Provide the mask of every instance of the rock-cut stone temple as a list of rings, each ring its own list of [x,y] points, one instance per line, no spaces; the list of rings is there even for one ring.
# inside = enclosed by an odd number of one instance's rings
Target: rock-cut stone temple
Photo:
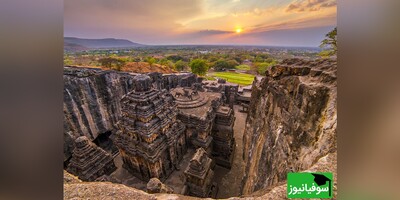
[[[113,157],[108,153],[96,145],[92,142],[85,136],[79,136],[75,141],[75,148],[70,162],[68,166],[67,171],[73,174],[78,176],[81,180],[88,181],[93,181],[104,175],[109,175],[117,169],[113,161]]]
[[[113,139],[114,143],[118,148],[124,162],[123,166],[131,173],[135,176],[144,181],[148,181],[152,178],[157,178],[163,181],[175,170],[187,149],[185,137],[185,125],[177,119],[177,108],[172,96],[165,90],[159,90],[154,88],[150,77],[146,75],[139,75],[134,77],[134,90],[125,95],[121,100],[122,112],[122,116],[117,125],[119,129]]]

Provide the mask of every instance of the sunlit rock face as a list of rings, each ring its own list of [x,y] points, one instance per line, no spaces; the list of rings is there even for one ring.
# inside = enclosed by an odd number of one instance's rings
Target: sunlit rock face
[[[287,173],[291,171],[301,171],[307,169],[328,153],[336,152],[336,135],[337,117],[336,104],[337,88],[336,78],[337,68],[336,61],[329,60],[306,61],[298,59],[291,59],[271,68],[266,72],[266,76],[262,81],[254,82],[250,106],[243,138],[244,146],[243,155],[246,165],[244,177],[242,181],[242,194],[247,195],[259,190],[274,186],[286,180]]]

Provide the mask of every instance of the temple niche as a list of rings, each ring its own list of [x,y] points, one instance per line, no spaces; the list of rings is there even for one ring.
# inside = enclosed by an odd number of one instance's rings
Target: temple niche
[[[186,186],[188,187],[188,191],[189,195],[199,197],[205,198],[206,197],[210,197],[215,198],[218,191],[217,185],[213,181],[214,172],[212,169],[214,164],[212,159],[208,157],[207,152],[202,148],[198,148],[195,153],[188,166],[184,172],[186,179]]]
[[[82,180],[87,181],[94,181],[103,176],[104,175],[109,175],[117,169],[113,161],[113,157],[108,153],[99,147],[98,147],[85,136],[80,136],[75,141],[75,148],[73,151],[72,157],[68,166],[67,169],[68,172],[77,176]]]
[[[166,90],[161,90],[155,89],[150,77],[146,75],[137,75],[133,80],[135,89],[123,97],[121,101],[122,109],[122,115],[120,120],[117,124],[119,129],[113,138],[115,144],[118,148],[123,161],[123,167],[135,176],[142,180],[147,182],[152,178],[157,178],[163,181],[169,176],[176,167],[186,152],[185,125],[177,119],[177,109],[172,97]]]
[[[233,159],[235,150],[235,143],[233,126],[235,121],[234,110],[229,107],[225,106],[220,106],[217,110],[213,129],[212,130],[213,144],[213,148],[212,155],[218,165],[225,167],[230,169],[232,164]]]

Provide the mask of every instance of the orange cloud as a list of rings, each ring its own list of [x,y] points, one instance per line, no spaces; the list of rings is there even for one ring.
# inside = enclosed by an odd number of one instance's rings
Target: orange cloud
[[[301,1],[297,1],[293,2],[287,6],[286,11],[287,12],[297,12],[314,11],[318,11],[322,9],[323,8],[336,7],[337,3],[336,4],[336,0],[299,0]]]

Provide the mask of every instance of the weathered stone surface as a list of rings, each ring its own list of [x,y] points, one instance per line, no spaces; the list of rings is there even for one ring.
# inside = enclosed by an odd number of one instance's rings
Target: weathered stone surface
[[[72,158],[68,166],[67,171],[77,176],[81,179],[85,181],[93,181],[102,176],[111,174],[116,168],[113,161],[113,157],[102,149],[98,147],[93,143],[85,136],[79,136],[75,141],[75,149],[74,147]]]
[[[273,186],[286,179],[287,172],[306,170],[320,158],[328,154],[336,151],[336,127],[337,123],[336,104],[337,89],[336,84],[336,61],[332,60],[305,61],[297,59],[285,60],[281,65],[269,68],[264,79],[260,82],[253,83],[253,88],[245,132],[243,137],[244,145],[244,158],[246,165],[242,186],[242,193],[246,195]]]
[[[186,136],[187,143],[193,145],[195,149],[201,147],[211,154],[212,150],[212,139],[211,132],[218,107],[222,104],[222,93],[212,92],[201,92],[195,89],[181,88],[176,88],[170,91],[176,103],[179,110],[178,119],[182,121],[187,127]]]
[[[222,99],[223,99],[223,103],[229,104],[228,105],[232,108],[233,106],[236,102],[236,98],[238,93],[239,87],[239,86],[240,85],[227,82],[223,79],[219,79],[216,81],[203,81],[203,84],[202,82],[204,89],[205,89],[210,92],[218,92],[222,94],[223,94]]]
[[[73,141],[80,136],[85,136],[92,141],[101,134],[115,129],[114,125],[119,119],[121,113],[120,98],[132,89],[132,81],[133,75],[112,71],[101,71],[93,69],[68,67],[64,67],[64,99],[63,103],[64,119],[64,161],[70,158],[73,148]]]
[[[235,143],[233,126],[235,121],[234,110],[229,107],[225,106],[220,106],[216,111],[216,116],[214,121],[214,125],[212,130],[213,144],[213,149],[212,154],[217,164],[230,169],[232,162],[235,150]]]
[[[186,183],[185,183],[188,187],[188,191],[189,195],[193,196],[202,197],[212,197],[212,190],[217,191],[217,186],[213,184],[212,180],[214,175],[214,171],[212,170],[213,160],[209,158],[206,151],[202,148],[198,148],[195,153],[184,173],[186,177]]]
[[[72,175],[65,171],[64,172],[64,199],[127,199],[150,200],[199,200],[204,198],[193,197],[174,194],[164,194],[160,193],[156,194],[149,194],[137,189],[125,186],[125,185],[106,182],[82,182]],[[238,197],[232,197],[228,200],[277,200],[286,199],[287,192],[286,187],[287,187],[285,182],[280,182],[275,185],[277,186],[263,189],[249,195]],[[305,171],[314,172],[328,171],[337,172],[337,153],[330,153],[321,158],[310,168]],[[334,172],[334,197],[337,197],[337,174]],[[72,179],[75,181],[68,181]]]
[[[64,170],[63,173],[63,180],[64,184],[71,183],[81,183],[82,181],[77,177],[71,174]]]
[[[151,194],[158,193],[174,193],[174,190],[170,187],[162,183],[159,179],[155,178],[151,178],[149,182],[147,184],[147,192]]]
[[[185,127],[183,123],[176,119],[178,111],[171,95],[165,90],[161,90],[155,89],[151,83],[151,78],[146,75],[138,75],[133,80],[135,89],[123,97],[121,101],[122,105],[122,116],[118,124],[119,131],[114,135],[113,139],[114,143],[118,148],[123,159],[124,167],[135,176],[144,181],[148,181],[151,178],[155,177],[164,181],[173,171],[186,152]]]
[[[64,99],[63,103],[64,119],[64,160],[67,164],[72,154],[73,146],[73,141],[80,136],[85,136],[92,141],[96,139],[99,135],[110,132],[114,133],[118,128],[114,126],[119,120],[122,113],[120,101],[123,96],[134,89],[133,78],[139,74],[113,71],[112,70],[106,71],[93,68],[71,67],[64,67]],[[197,75],[190,73],[164,74],[156,73],[148,73],[151,78],[151,84],[157,89],[169,89],[177,87],[180,85],[190,86],[197,82]]]

